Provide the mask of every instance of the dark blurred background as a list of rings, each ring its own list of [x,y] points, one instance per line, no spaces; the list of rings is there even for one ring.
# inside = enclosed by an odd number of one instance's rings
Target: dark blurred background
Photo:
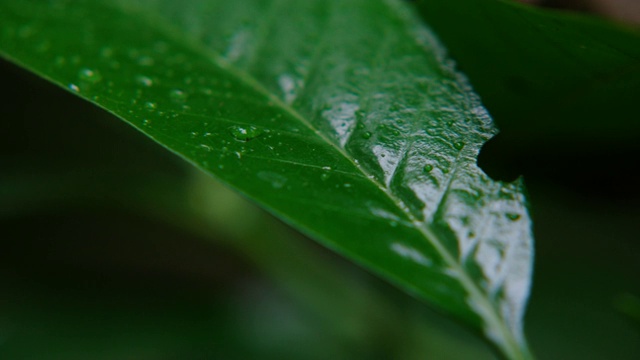
[[[640,2],[636,0],[517,0],[521,2],[539,6],[594,13],[600,15],[625,22],[637,24],[640,23]]]
[[[0,359],[248,359],[495,359],[489,348],[466,329],[290,229],[209,179],[119,120],[6,62],[0,62],[0,78],[5,92],[0,101]],[[608,138],[578,147],[567,147],[550,137],[532,139],[538,146],[519,150],[517,165],[491,155],[484,161],[499,173],[524,174],[529,189],[536,233],[536,259],[534,285],[526,323],[531,344],[539,359],[640,359],[640,240],[640,211],[636,172],[640,155],[639,144]],[[570,6],[618,17],[613,1],[581,1]],[[624,17],[638,10],[638,3],[630,0]],[[570,2],[548,1],[547,5],[568,6]],[[637,14],[624,19],[637,21]]]

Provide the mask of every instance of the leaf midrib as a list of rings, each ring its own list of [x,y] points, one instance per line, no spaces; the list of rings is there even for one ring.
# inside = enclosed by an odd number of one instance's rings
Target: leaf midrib
[[[498,314],[497,310],[478,286],[468,275],[450,252],[438,241],[439,237],[430,228],[426,222],[421,221],[414,216],[404,202],[378,181],[355,161],[346,151],[316,128],[304,117],[297,111],[271,92],[249,74],[228,63],[223,57],[207,48],[200,42],[169,23],[161,16],[152,16],[147,12],[138,11],[136,16],[143,19],[145,25],[172,39],[209,60],[215,65],[229,72],[239,80],[250,86],[257,92],[269,99],[275,105],[297,120],[330,146],[349,162],[394,204],[426,241],[430,243],[442,257],[450,270],[449,274],[457,278],[468,293],[472,302],[480,306],[483,311],[476,311],[477,315],[484,320],[486,326],[490,329],[497,331],[503,339],[493,339],[512,359],[521,359],[518,342]],[[132,15],[120,6],[102,2],[102,4],[128,16]],[[396,10],[386,1],[382,1],[393,14]],[[409,38],[413,38],[411,33],[407,28],[403,27]]]

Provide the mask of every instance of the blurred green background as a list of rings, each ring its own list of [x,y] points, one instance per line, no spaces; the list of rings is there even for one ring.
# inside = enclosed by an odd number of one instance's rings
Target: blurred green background
[[[465,328],[314,243],[227,190],[119,120],[6,62],[0,62],[0,79],[5,90],[0,103],[0,359],[406,359],[494,359],[491,349]],[[506,179],[523,173],[528,186],[535,224],[536,246],[535,278],[525,326],[533,349],[539,359],[640,359],[640,213],[639,200],[640,141],[629,141],[629,135],[573,141],[548,133],[538,133],[524,146],[509,149],[509,138],[493,143],[482,155],[481,164],[490,175]]]

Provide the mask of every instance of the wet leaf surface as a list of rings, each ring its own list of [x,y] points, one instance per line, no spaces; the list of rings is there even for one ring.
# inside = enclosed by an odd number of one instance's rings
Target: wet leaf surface
[[[456,73],[439,43],[406,5],[398,1],[257,1],[233,2],[192,0],[187,2],[155,1],[116,2],[100,1],[65,2],[7,1],[1,5],[0,54],[113,113],[196,166],[208,172],[315,239],[484,332],[510,358],[528,358],[521,322],[530,284],[532,253],[531,226],[521,183],[495,183],[475,165],[480,146],[497,131],[463,78]]]

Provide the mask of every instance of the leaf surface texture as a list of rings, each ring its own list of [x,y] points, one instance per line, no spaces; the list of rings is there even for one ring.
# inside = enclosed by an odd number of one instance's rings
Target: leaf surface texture
[[[497,130],[463,77],[457,73],[438,41],[404,2],[360,0],[337,1],[215,1],[211,0],[167,1],[10,1],[0,4],[1,54],[115,114],[164,146],[250,198],[310,236],[482,331],[510,358],[527,358],[521,322],[530,286],[532,259],[531,225],[521,182],[506,184],[493,181],[475,165],[479,149]]]

